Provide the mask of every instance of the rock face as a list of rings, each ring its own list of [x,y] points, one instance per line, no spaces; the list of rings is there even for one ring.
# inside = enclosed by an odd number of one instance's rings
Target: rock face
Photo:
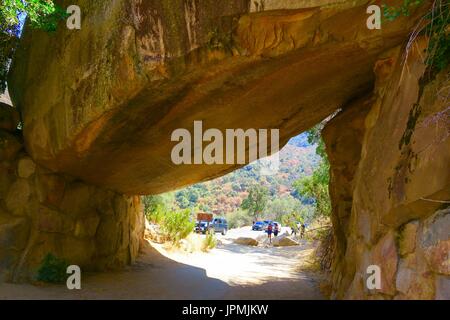
[[[143,237],[143,216],[139,197],[127,197],[108,190],[90,186],[75,179],[51,172],[34,163],[23,149],[18,137],[0,130],[0,280],[14,281],[33,280],[44,257],[50,253],[72,264],[78,265],[84,270],[100,270],[121,267],[132,262],[137,257],[140,242]],[[14,146],[13,151],[4,151],[12,145]]]
[[[224,1],[206,0],[143,1],[139,0],[97,1],[82,0],[77,2],[83,13],[81,30],[74,31],[61,27],[55,35],[26,29],[12,68],[9,84],[13,101],[22,112],[26,148],[36,162],[51,170],[70,174],[90,183],[131,195],[159,193],[218,176],[235,169],[237,165],[174,165],[170,157],[172,149],[176,143],[171,141],[171,133],[179,127],[192,131],[194,120],[203,120],[204,129],[251,128],[280,128],[281,144],[325,118],[350,100],[369,90],[373,81],[372,67],[380,53],[403,42],[415,20],[414,15],[385,24],[381,30],[369,30],[366,26],[368,1],[259,1],[237,0]],[[71,1],[60,1],[65,5]]]
[[[330,192],[333,204],[333,222],[337,243],[333,268],[334,298],[360,299],[364,298],[407,299],[433,299],[448,296],[450,237],[449,213],[450,185],[450,164],[449,83],[449,68],[438,73],[426,71],[426,66],[423,62],[423,51],[427,44],[425,39],[419,38],[408,50],[407,60],[403,63],[402,58],[406,48],[400,47],[385,53],[375,65],[376,83],[372,94],[348,105],[339,115],[329,122],[323,133],[331,165],[331,179]],[[366,287],[367,269],[371,265],[378,265],[381,269],[381,288],[370,290]]]
[[[0,130],[6,130],[4,131],[14,132],[16,129],[19,123],[20,118],[19,114],[16,109],[7,104],[0,102]]]

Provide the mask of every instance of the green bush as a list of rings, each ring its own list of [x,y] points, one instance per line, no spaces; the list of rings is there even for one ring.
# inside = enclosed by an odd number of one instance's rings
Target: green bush
[[[208,231],[205,238],[204,237],[202,248],[203,251],[207,251],[212,249],[216,247],[217,245],[217,240],[215,235],[215,231],[211,230],[208,230]]]
[[[168,240],[175,244],[179,244],[179,241],[187,237],[193,230],[195,226],[195,223],[191,221],[190,213],[187,209],[183,211],[166,211],[160,222],[161,229]]]
[[[438,72],[446,68],[450,62],[450,34],[448,31],[448,27],[450,20],[450,6],[447,0],[434,0],[428,12],[423,18],[425,25],[419,30],[419,34],[425,34],[429,39],[429,44],[427,50],[426,64],[430,67],[435,68]],[[399,7],[395,6],[389,6],[383,3],[383,15],[386,20],[392,21],[401,16],[410,16],[410,12],[413,8],[423,4],[425,0],[403,0],[403,3]]]
[[[187,237],[194,229],[195,223],[191,221],[190,210],[179,211],[181,210],[173,210],[171,205],[175,198],[173,193],[155,196],[147,196],[143,197],[145,215],[149,222],[159,225],[162,232],[166,240],[178,244],[180,240],[181,240]]]
[[[45,256],[38,270],[37,276],[37,280],[48,283],[64,283],[67,279],[68,275],[67,274],[67,268],[69,265],[65,260],[57,258],[57,257],[50,253]]]
[[[146,210],[145,213],[146,217],[148,220],[150,222],[154,224],[161,224],[167,211],[163,206],[159,205],[157,206],[151,210]]]

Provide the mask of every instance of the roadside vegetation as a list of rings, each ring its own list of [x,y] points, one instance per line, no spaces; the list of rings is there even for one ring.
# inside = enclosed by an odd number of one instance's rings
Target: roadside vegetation
[[[57,257],[51,253],[50,253],[45,256],[38,270],[36,280],[41,282],[58,284],[63,283],[67,280],[68,275],[66,272],[69,265],[66,261]]]
[[[191,212],[188,210],[174,210],[170,209],[165,201],[164,196],[148,196],[144,198],[144,204],[145,214],[148,221],[153,224],[158,225],[165,241],[170,242],[175,245],[178,245],[182,239],[184,239],[193,231],[195,224],[191,216]]]
[[[161,232],[161,241],[171,243],[173,247],[180,247],[183,243],[186,251],[194,252],[198,249],[202,251],[206,252],[216,247],[217,243],[217,239],[214,232],[209,231],[204,238],[200,240],[192,234],[195,226],[195,213],[188,209],[177,209],[174,205],[175,198],[174,199],[173,193],[161,195],[144,197],[144,207],[146,218],[151,224],[157,228],[157,232]],[[198,244],[199,240],[202,243]]]
[[[217,239],[215,235],[215,232],[211,230],[209,230],[206,235],[202,243],[202,251],[204,251],[206,252],[216,247],[217,245]]]

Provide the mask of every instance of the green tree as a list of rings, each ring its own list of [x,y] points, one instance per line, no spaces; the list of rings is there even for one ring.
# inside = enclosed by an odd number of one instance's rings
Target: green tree
[[[197,204],[199,199],[199,191],[195,188],[190,187],[185,189],[184,189],[176,193],[176,200],[179,207],[183,209],[196,207]]]
[[[36,28],[51,32],[56,30],[58,21],[68,16],[63,9],[55,5],[52,0],[2,0],[0,8],[0,94],[4,92],[6,88],[9,65],[13,55],[14,51],[17,46],[22,22],[27,17],[30,28]]]
[[[329,216],[331,212],[331,203],[329,193],[329,187],[330,177],[329,173],[330,169],[330,165],[327,156],[323,139],[321,137],[321,132],[324,125],[320,124],[308,131],[308,141],[312,144],[317,144],[316,153],[321,157],[321,161],[311,176],[301,178],[293,183],[293,186],[300,195],[304,197],[314,199],[315,205],[315,216]]]
[[[302,205],[300,201],[292,196],[288,195],[280,198],[276,198],[268,202],[266,209],[267,213],[268,213],[267,218],[273,219],[281,222],[283,216],[291,214],[291,213],[300,211]]]
[[[313,216],[313,212],[314,210],[315,209],[310,206],[300,206],[302,207],[298,210],[282,216],[281,223],[286,226],[293,228],[297,228],[297,223],[304,223],[311,220]]]
[[[249,189],[249,193],[246,199],[244,199],[241,206],[243,210],[247,210],[255,218],[262,214],[267,205],[268,199],[269,191],[266,187],[259,185],[254,185]]]
[[[174,193],[170,192],[171,193],[167,193],[159,195],[155,195],[143,196],[142,198],[144,206],[144,212],[147,213],[155,210],[159,207],[163,208],[165,210],[170,210],[174,209],[174,205],[175,201]]]
[[[248,211],[242,209],[238,209],[226,215],[226,217],[228,222],[228,225],[230,229],[243,227],[244,226],[251,225],[252,221],[252,217],[249,215]]]

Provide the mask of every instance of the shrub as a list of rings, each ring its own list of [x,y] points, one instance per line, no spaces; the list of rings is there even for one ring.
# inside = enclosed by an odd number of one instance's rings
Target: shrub
[[[173,244],[178,245],[180,240],[185,238],[193,231],[195,224],[191,219],[189,210],[180,211],[172,210],[171,204],[174,200],[174,193],[155,196],[147,196],[143,197],[146,218],[152,223],[160,226],[160,229],[166,241],[171,241]]]
[[[64,283],[67,278],[67,268],[69,265],[65,260],[57,258],[57,257],[50,253],[45,256],[38,270],[37,279],[39,281],[50,283]]]
[[[154,224],[161,224],[167,211],[163,206],[157,205],[154,209],[145,211],[146,219],[147,217],[148,221]]]
[[[207,251],[212,249],[216,247],[217,245],[217,240],[215,234],[216,233],[212,230],[208,230],[208,231],[205,238],[204,237],[202,248],[203,251]]]
[[[180,240],[185,238],[194,230],[195,223],[191,221],[190,217],[190,213],[187,209],[183,211],[166,211],[163,216],[160,222],[161,228],[164,234],[168,240],[175,244],[178,244]]]
[[[450,19],[450,6],[446,0],[434,0],[429,10],[421,20],[411,36],[408,46],[410,45],[418,34],[425,34],[429,39],[429,44],[427,50],[426,64],[430,67],[434,68],[438,71],[445,69],[450,62],[450,34],[448,31],[448,27]],[[383,13],[385,20],[392,21],[396,19],[400,16],[410,16],[410,10],[424,3],[424,0],[404,0],[400,7],[383,5]]]

